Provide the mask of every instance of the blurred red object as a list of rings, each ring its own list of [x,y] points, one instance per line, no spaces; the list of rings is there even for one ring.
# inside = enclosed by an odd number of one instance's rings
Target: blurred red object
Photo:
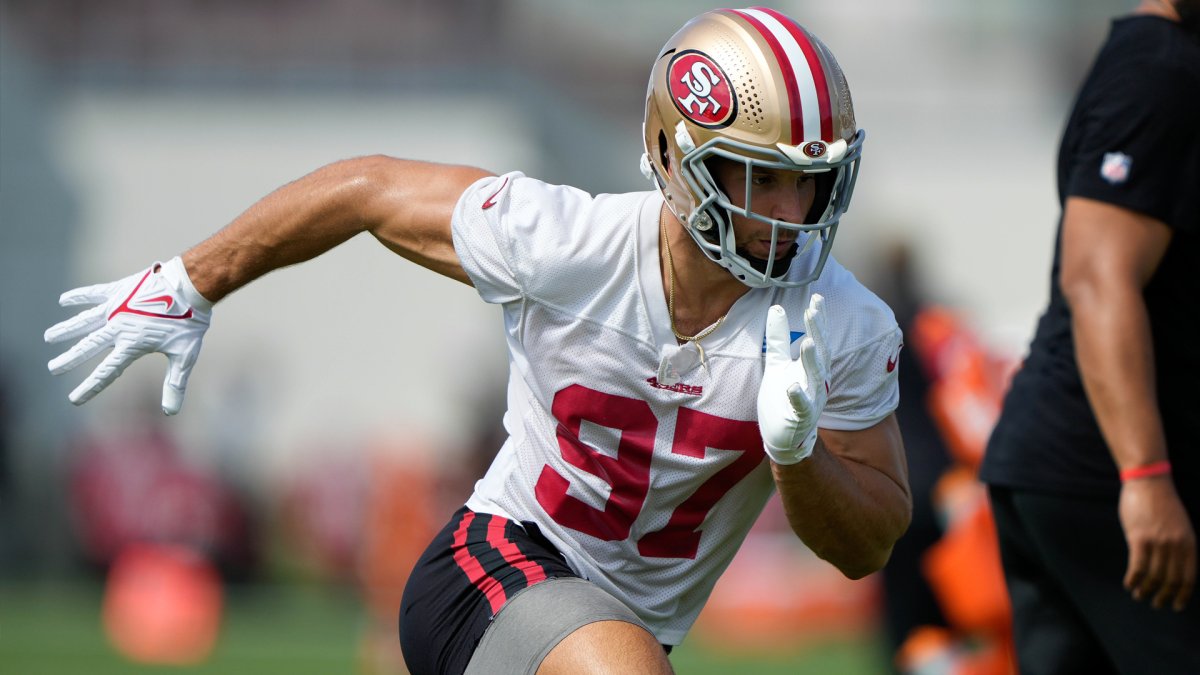
[[[359,449],[344,449],[331,445],[309,455],[308,461],[296,462],[291,468],[291,475],[283,480],[279,498],[275,505],[277,522],[283,546],[281,562],[292,573],[310,580],[337,583],[350,583],[356,581],[356,567],[363,534],[365,512],[371,479],[370,468]]]
[[[257,560],[248,511],[238,493],[217,473],[185,462],[182,451],[161,426],[134,424],[115,434],[91,434],[78,440],[70,462],[68,476],[69,508],[83,555],[88,562],[103,571],[126,547],[143,541],[184,546],[207,555],[225,574],[237,577],[248,575]]]
[[[197,553],[184,547],[152,544],[132,544],[121,551],[109,570],[102,611],[103,625],[110,641],[117,651],[133,661],[163,665],[189,665],[203,662],[211,653],[217,640],[223,601],[220,578],[212,565]]]

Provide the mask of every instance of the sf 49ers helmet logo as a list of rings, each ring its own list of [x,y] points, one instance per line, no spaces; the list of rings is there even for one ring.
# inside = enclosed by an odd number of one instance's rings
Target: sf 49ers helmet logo
[[[668,85],[673,102],[684,117],[705,128],[725,127],[732,123],[736,115],[736,101],[727,76],[709,56],[696,50],[686,50],[674,56],[667,70]]]
[[[803,145],[803,151],[805,155],[814,159],[822,157],[827,151],[827,145],[822,141],[811,141]]]

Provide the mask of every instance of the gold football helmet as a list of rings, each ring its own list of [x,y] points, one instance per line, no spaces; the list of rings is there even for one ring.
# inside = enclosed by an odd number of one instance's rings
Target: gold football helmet
[[[712,10],[692,19],[666,43],[653,66],[647,93],[642,171],[659,188],[668,206],[708,256],[751,287],[806,285],[818,277],[827,258],[838,224],[853,194],[865,132],[856,128],[850,93],[844,75],[829,49],[807,30],[778,11],[766,8]],[[781,221],[753,211],[750,176],[755,167],[815,173],[818,197],[803,223]],[[773,226],[770,258],[762,260],[737,252],[730,211]],[[705,163],[716,156],[746,165],[745,208],[734,206]],[[781,230],[795,231],[796,244],[776,261],[774,244]],[[789,275],[790,265],[803,266]]]

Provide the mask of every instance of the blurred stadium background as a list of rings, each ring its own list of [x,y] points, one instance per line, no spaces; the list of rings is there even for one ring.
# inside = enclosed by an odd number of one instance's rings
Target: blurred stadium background
[[[691,1],[476,0],[0,0],[0,665],[14,673],[200,672],[403,673],[394,645],[394,606],[407,566],[433,528],[463,499],[493,449],[505,367],[499,313],[466,289],[404,263],[362,238],[310,264],[271,275],[221,303],[181,415],[166,421],[156,410],[163,362],[136,363],[113,389],[78,410],[65,399],[83,374],[51,378],[44,366],[60,349],[42,344],[42,330],[68,315],[55,301],[66,288],[116,279],[195,244],[273,188],[329,161],[373,152],[510,170],[601,192],[647,189],[637,168],[645,77],[656,50],[687,17],[717,5]],[[1020,356],[1043,301],[1056,214],[1052,161],[1070,95],[1111,17],[1133,1],[793,0],[774,4],[809,27],[834,49],[851,83],[859,123],[869,134],[854,205],[839,234],[835,255],[892,301],[940,310],[912,329],[932,388],[931,428],[947,452],[932,465],[969,469],[1007,365]],[[890,602],[879,578],[847,583],[793,542],[769,512],[675,660],[680,673],[753,672],[889,673],[896,642],[884,625],[911,608]],[[978,496],[939,483],[939,526],[948,528],[950,507]],[[896,297],[895,251],[908,251],[906,297]],[[899,569],[919,586],[931,566],[919,562]],[[969,630],[953,637],[977,652],[982,638]]]

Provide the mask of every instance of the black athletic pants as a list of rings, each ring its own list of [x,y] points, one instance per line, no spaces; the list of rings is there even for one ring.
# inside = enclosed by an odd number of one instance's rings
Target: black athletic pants
[[[1116,498],[1085,498],[1055,495],[991,486],[990,493],[1008,591],[1013,605],[1015,646],[1021,675],[1103,675],[1108,673],[1159,675],[1200,675],[1200,594],[1194,595],[1184,613],[1152,608],[1148,601],[1135,602],[1122,585],[1129,555],[1118,517]]]

